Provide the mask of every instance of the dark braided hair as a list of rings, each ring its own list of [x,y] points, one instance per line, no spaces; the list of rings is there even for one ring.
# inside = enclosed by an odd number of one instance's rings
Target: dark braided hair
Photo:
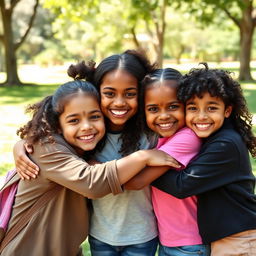
[[[145,108],[145,92],[149,87],[154,85],[156,83],[160,83],[164,81],[169,80],[177,81],[177,88],[178,86],[179,81],[182,77],[182,75],[178,70],[171,68],[165,68],[163,69],[156,69],[154,70],[150,73],[146,75],[142,82],[142,85],[139,97],[139,103],[140,101],[139,108],[139,113],[140,117],[139,119],[141,120],[140,124],[143,130],[146,134],[149,139],[153,136],[154,136],[154,132],[149,128],[148,127],[146,123]]]
[[[53,135],[57,133],[60,129],[59,120],[59,116],[63,113],[66,102],[79,93],[84,93],[93,96],[99,102],[99,95],[95,87],[91,83],[83,81],[76,80],[76,81],[69,82],[62,85],[57,89],[53,95],[45,97],[42,101],[27,107],[26,112],[32,113],[32,119],[24,126],[19,129],[17,133],[21,138],[26,140],[28,144],[32,144],[38,142],[42,144],[47,142],[51,143],[55,142]]]
[[[253,157],[256,157],[256,138],[253,134],[252,129],[252,115],[249,111],[244,97],[242,91],[240,84],[231,77],[231,72],[219,69],[209,69],[207,63],[199,63],[204,65],[204,68],[192,69],[189,73],[185,75],[181,81],[179,86],[177,95],[179,99],[185,103],[191,98],[195,96],[200,98],[204,96],[202,95],[207,92],[213,97],[217,97],[222,99],[226,107],[228,106],[232,106],[232,112],[229,118],[232,122],[235,128],[242,138]]]
[[[83,61],[75,65],[71,65],[68,70],[68,75],[74,78],[76,77],[83,78],[90,77],[91,81],[96,87],[100,92],[100,85],[101,85],[105,75],[110,72],[120,69],[126,71],[137,79],[138,83],[138,91],[140,91],[141,82],[145,75],[153,70],[156,64],[151,65],[149,61],[146,57],[144,53],[133,50],[127,50],[121,54],[117,54],[109,56],[99,63],[99,64],[95,69],[95,63],[91,61],[89,65]],[[122,142],[120,152],[123,156],[127,155],[139,149],[140,145],[139,141],[141,137],[142,133],[140,127],[138,118],[138,114],[136,114],[127,121],[120,137]]]

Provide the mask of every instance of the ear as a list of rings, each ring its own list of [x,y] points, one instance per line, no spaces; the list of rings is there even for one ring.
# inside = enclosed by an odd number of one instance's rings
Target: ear
[[[224,116],[226,117],[224,118],[227,118],[231,115],[233,107],[231,106],[227,106],[225,110]]]

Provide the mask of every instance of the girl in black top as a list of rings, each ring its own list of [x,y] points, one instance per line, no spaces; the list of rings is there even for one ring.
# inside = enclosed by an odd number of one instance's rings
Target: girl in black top
[[[255,178],[252,172],[248,151],[256,158],[256,140],[252,131],[252,116],[249,112],[239,83],[233,80],[228,71],[213,69],[209,69],[205,63],[205,68],[193,69],[182,79],[178,92],[178,97],[186,104],[186,123],[204,142],[198,157],[185,169],[179,172],[171,170],[153,182],[153,186],[179,198],[183,198],[194,195],[198,195],[198,225],[204,243],[211,243],[212,255],[229,255],[256,255],[256,197],[254,193],[255,185]]]

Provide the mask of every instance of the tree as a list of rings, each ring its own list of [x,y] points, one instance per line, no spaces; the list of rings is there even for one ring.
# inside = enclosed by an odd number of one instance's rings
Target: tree
[[[12,0],[8,1],[4,0],[0,0],[0,4],[1,16],[2,20],[3,32],[0,36],[0,40],[3,44],[5,60],[5,69],[7,76],[6,80],[4,84],[9,86],[16,85],[22,85],[18,75],[17,66],[17,60],[16,53],[18,49],[23,43],[27,37],[32,27],[36,15],[38,4],[39,6],[39,0],[35,0],[35,4],[34,5],[32,14],[28,22],[27,27],[24,32],[17,41],[14,36],[14,30],[13,26],[14,16],[14,11],[17,5],[21,0]]]
[[[131,33],[133,35],[134,41],[140,48],[142,48],[139,43],[139,41],[136,37],[136,25],[140,20],[144,20],[147,33],[151,39],[154,49],[157,63],[161,68],[163,64],[163,51],[165,38],[166,24],[166,14],[167,8],[170,4],[170,1],[166,0],[150,0],[152,1],[144,0],[132,0],[131,13],[130,15]]]
[[[108,0],[104,1],[90,0],[86,1],[82,0],[71,0],[69,1],[65,0],[61,1],[55,0],[45,0],[46,6],[54,10],[55,12],[59,12],[59,18],[67,17],[68,16],[77,19],[78,22],[82,17],[87,22],[91,22],[95,28],[98,28],[97,33],[99,37],[105,39],[103,38],[109,35],[103,30],[110,32],[108,28],[104,29],[110,25],[113,33],[116,29],[115,40],[123,40],[120,36],[122,32],[127,38],[131,38],[136,48],[145,49],[149,44],[153,45],[154,56],[155,56],[160,67],[161,65],[162,67],[163,57],[164,38],[166,26],[166,16],[167,8],[171,5],[172,1],[168,0]],[[143,43],[141,39],[145,33],[149,41]],[[111,12],[108,12],[108,6],[111,6]],[[81,9],[81,5],[85,7]]]
[[[200,1],[195,4],[190,0],[188,0],[194,8],[190,9],[191,11],[196,13],[200,15],[202,21],[207,23],[212,22],[213,18],[219,15],[219,9],[230,19],[231,19],[239,30],[240,40],[239,46],[240,48],[240,55],[239,57],[240,61],[239,80],[252,80],[250,68],[251,55],[252,49],[252,42],[254,31],[256,24],[256,15],[255,0],[204,0]],[[212,7],[211,9],[208,7]]]

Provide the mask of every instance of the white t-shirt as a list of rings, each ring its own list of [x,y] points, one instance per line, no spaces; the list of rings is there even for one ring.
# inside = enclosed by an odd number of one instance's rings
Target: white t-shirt
[[[122,193],[117,195],[110,194],[102,198],[92,200],[93,209],[92,211],[89,234],[95,238],[103,242],[116,246],[122,246],[143,243],[151,240],[158,235],[156,222],[151,201],[151,195],[149,187],[145,187],[144,189],[138,191],[126,190]],[[117,152],[120,150],[121,142],[118,140],[121,134],[108,133],[105,146],[102,151],[95,155],[95,159],[101,162],[105,162],[110,160],[122,158],[121,154]],[[149,143],[145,135],[140,139],[141,149],[146,149],[149,147]]]

